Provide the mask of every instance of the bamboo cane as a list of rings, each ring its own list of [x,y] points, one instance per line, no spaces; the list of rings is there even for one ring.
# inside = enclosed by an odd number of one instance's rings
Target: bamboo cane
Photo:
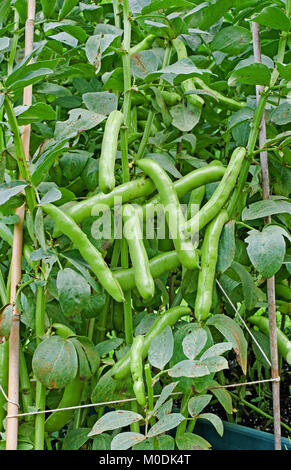
[[[15,212],[19,217],[19,223],[14,225],[14,229],[11,264],[12,262],[11,280],[10,301],[14,306],[11,331],[9,341],[9,364],[8,387],[8,416],[18,414],[19,386],[19,314],[15,305],[17,287],[21,279],[21,267],[23,239],[23,227],[25,211],[25,205],[20,206]],[[28,0],[27,19],[25,29],[25,54],[26,56],[32,52],[33,48],[35,8],[35,0]],[[18,430],[18,417],[7,419],[6,444],[6,450],[17,450]],[[29,162],[30,132],[30,125],[25,125],[23,128],[22,140],[26,158]],[[24,88],[23,97],[23,104],[29,106],[32,102],[32,84]]]
[[[270,333],[270,341],[271,361],[272,365],[271,369],[272,373],[272,378],[275,379],[279,377],[277,339],[276,320],[275,282],[275,276],[267,279],[267,291]],[[274,426],[274,450],[281,450],[281,435],[280,412],[280,381],[273,381],[272,384],[273,404]],[[260,161],[262,180],[263,199],[265,200],[270,198],[269,176],[268,165],[268,156],[267,151],[262,151],[260,154]],[[255,62],[262,63],[261,54],[259,24],[252,21],[253,48]],[[266,126],[265,113],[263,113],[260,126],[259,135],[259,144],[260,148],[264,148],[266,141]],[[263,87],[259,85],[256,85],[256,93],[257,103],[259,102],[261,93],[263,92]],[[271,224],[271,217],[269,216],[264,219],[266,224]]]

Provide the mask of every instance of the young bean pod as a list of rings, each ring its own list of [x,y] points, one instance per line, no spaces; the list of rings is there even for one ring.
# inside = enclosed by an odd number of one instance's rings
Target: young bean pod
[[[278,350],[287,362],[291,366],[291,342],[285,334],[277,327],[277,338]],[[264,333],[270,337],[269,319],[261,315],[254,315],[249,317],[248,316],[248,321],[255,325]]]
[[[77,203],[73,204],[65,210],[66,214],[70,216],[73,220],[79,224],[86,218],[95,215],[94,206],[97,212],[99,211],[98,206],[103,205],[112,208],[119,199],[124,204],[138,198],[148,196],[155,191],[155,184],[148,178],[141,177],[118,186],[110,193],[106,194],[101,192]],[[223,176],[226,170],[224,166],[213,165],[208,165],[192,171],[178,180],[174,182],[175,189],[179,198],[181,198],[191,190],[202,185],[220,180]],[[159,194],[144,206],[144,210],[143,217],[145,217],[147,208],[149,209],[160,202]],[[56,238],[62,234],[56,227],[53,236]]]
[[[246,149],[243,147],[238,147],[233,152],[223,177],[218,186],[208,201],[195,216],[186,222],[186,232],[193,234],[204,227],[215,217],[225,204],[234,187],[242,165],[242,163],[246,154]]]
[[[173,182],[171,180],[163,168],[156,162],[150,159],[145,158],[137,162],[138,167],[142,169],[153,181],[159,193],[166,214],[166,218],[170,233],[172,236],[174,245],[182,265],[188,269],[194,269],[198,267],[199,262],[199,258],[190,237],[186,235],[184,230],[185,220]]]
[[[118,143],[118,139],[120,128],[124,121],[124,116],[119,110],[113,110],[110,114],[106,122],[103,137],[99,162],[99,186],[102,192],[106,194],[112,191],[115,186],[115,180],[114,171],[117,148]]]
[[[145,335],[144,340],[142,351],[142,358],[145,359],[147,355],[150,345],[153,339],[157,336],[168,326],[173,326],[182,316],[191,315],[191,309],[185,306],[178,306],[170,309],[166,312],[161,315],[154,323]],[[122,380],[127,377],[130,373],[130,350],[112,367],[112,374],[114,378],[118,380]]]
[[[138,403],[143,407],[146,405],[146,399],[144,383],[143,378],[143,371],[142,358],[144,342],[144,338],[142,335],[138,335],[133,339],[133,343],[130,350],[130,368],[131,374],[133,381],[133,389]]]
[[[150,271],[148,256],[143,243],[143,237],[140,220],[138,213],[134,206],[127,204],[123,208],[124,235],[128,244],[130,256],[132,262],[136,287],[143,299],[146,300],[154,296],[155,287],[153,278]]]
[[[229,218],[226,210],[222,210],[211,223],[207,226],[202,248],[201,263],[201,270],[199,271],[197,293],[195,303],[195,316],[198,321],[205,320],[208,316],[210,312],[212,304],[213,290],[215,275],[215,270],[217,261],[218,245],[222,229]]]
[[[124,298],[122,290],[118,282],[114,277],[111,271],[100,253],[89,240],[87,236],[71,218],[60,209],[52,204],[47,204],[40,207],[51,216],[62,233],[69,237],[71,241],[75,244],[81,255],[88,264],[104,288],[116,301],[120,302],[124,301]]]

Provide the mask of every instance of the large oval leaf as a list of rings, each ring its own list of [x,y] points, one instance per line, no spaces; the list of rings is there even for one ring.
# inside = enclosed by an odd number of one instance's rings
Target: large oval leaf
[[[58,388],[62,388],[69,384],[76,376],[78,369],[78,357],[74,346],[70,341],[58,336],[51,336],[40,343],[36,349],[32,361],[32,365],[33,371],[37,379],[46,387],[50,389]]]
[[[121,410],[113,411],[105,414],[97,421],[88,435],[88,436],[92,436],[98,434],[100,434],[108,430],[112,430],[124,427],[139,421],[144,418],[139,414],[131,411]]]
[[[247,342],[245,338],[242,330],[238,323],[232,319],[223,314],[212,315],[208,321],[207,319],[207,326],[211,325],[217,328],[221,333],[228,341],[232,343],[234,349],[239,363],[241,367],[244,374],[246,374],[247,366]]]

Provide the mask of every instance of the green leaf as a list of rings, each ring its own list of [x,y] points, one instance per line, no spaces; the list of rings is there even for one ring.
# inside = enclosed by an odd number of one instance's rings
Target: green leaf
[[[236,225],[234,220],[231,220],[225,224],[219,241],[218,253],[217,270],[222,273],[226,271],[231,265],[234,259],[235,253],[235,225]]]
[[[64,148],[67,143],[67,138],[59,142],[55,142],[44,151],[38,159],[34,167],[34,170],[32,174],[31,180],[33,185],[37,187],[41,182],[45,180],[45,178],[55,161],[62,153]]]
[[[247,29],[243,27],[239,26],[228,26],[228,27],[221,29],[214,37],[211,43],[211,49],[214,51],[220,51],[232,56],[235,56],[240,54],[248,49],[252,41],[251,32]]]
[[[148,5],[142,8],[142,14],[147,14],[156,11],[164,9],[175,8],[190,8],[194,5],[190,2],[186,0],[155,0],[157,1],[153,1]]]
[[[125,433],[120,433],[114,437],[111,443],[111,450],[126,450],[135,445],[145,440],[146,438],[145,436],[139,433],[133,432],[123,432]]]
[[[223,407],[228,414],[232,414],[233,412],[232,402],[232,398],[228,391],[226,389],[222,388],[216,388],[218,389],[212,388],[213,387],[219,386],[221,385],[217,382],[213,380],[213,382],[211,383],[211,391],[215,396],[219,402]]]
[[[104,120],[106,116],[90,111],[81,108],[77,108],[69,111],[69,119],[66,121],[57,122],[55,128],[54,138],[58,141],[71,138],[76,136],[82,132],[91,129],[95,127]]]
[[[8,183],[0,184],[0,206],[6,203],[9,199],[23,191],[27,185],[27,183],[20,181],[15,180]]]
[[[167,399],[170,396],[178,382],[173,382],[167,385],[163,388],[160,396],[156,402],[156,403],[152,412],[150,415],[156,415],[158,411],[162,405]]]
[[[201,377],[210,374],[210,372],[208,368],[199,361],[189,360],[183,360],[174,365],[168,372],[171,377]]]
[[[242,220],[252,220],[261,218],[276,214],[285,213],[291,214],[291,204],[289,201],[282,199],[265,199],[267,200],[258,201],[249,205],[249,207],[245,207],[242,213]]]
[[[49,36],[50,39],[54,40],[71,47],[76,48],[78,44],[78,39],[77,39],[73,36],[72,35],[65,32],[61,32],[54,35]]]
[[[32,361],[32,369],[37,379],[46,387],[50,389],[63,388],[71,382],[76,376],[78,369],[78,357],[74,346],[70,341],[58,336],[51,336],[42,341],[37,347],[34,353]]]
[[[104,433],[103,434],[95,436],[93,438],[92,450],[110,450],[111,446],[112,437],[108,434]]]
[[[202,328],[198,328],[193,331],[189,334],[185,336],[182,343],[183,351],[185,355],[188,359],[195,359],[200,352],[201,352],[205,345],[207,340],[207,335],[206,331]]]
[[[203,363],[201,359],[201,361],[209,370],[212,374],[221,370],[227,369],[229,368],[227,360],[222,356],[214,356],[212,357],[208,357],[203,359]]]
[[[114,411],[106,413],[99,419],[97,421],[88,435],[88,436],[92,436],[98,434],[100,434],[108,430],[111,430],[121,428],[142,420],[144,418],[140,414],[130,411],[117,410],[119,411]]]
[[[14,83],[12,80],[12,73],[9,77],[8,76],[10,85],[7,84],[8,80],[7,78],[6,82],[6,85],[9,91],[15,91],[36,83],[40,81],[46,77],[47,76],[53,73],[53,70],[52,70],[48,68],[40,68],[36,70],[34,70],[29,72],[29,71],[16,81]],[[25,67],[29,68],[29,65]]]
[[[215,428],[218,434],[222,437],[224,432],[224,429],[222,420],[216,415],[212,413],[204,413],[199,416],[199,418],[201,418],[207,420],[211,422]]]
[[[283,64],[279,62],[276,62],[276,65],[279,73],[281,77],[289,81],[291,80],[291,64]]]
[[[87,162],[89,158],[92,154],[86,151],[82,150],[73,150],[69,152],[65,152],[62,156],[59,161],[60,166],[62,170],[62,174],[70,181],[75,180],[82,172],[85,167]]]
[[[216,0],[213,4],[205,3],[204,2],[191,10],[184,18],[185,21],[189,27],[194,28],[199,28],[205,31],[209,29],[213,25],[217,23],[225,14],[233,4],[233,0]]]
[[[228,80],[228,86],[234,86],[238,82],[245,84],[252,85],[265,85],[265,86],[269,85],[271,77],[271,73],[268,67],[261,63],[254,63],[240,68],[233,71]]]
[[[24,125],[39,121],[47,121],[56,119],[56,113],[51,106],[44,103],[37,103],[30,106],[26,106],[22,105],[17,107],[14,109],[19,125]]]
[[[200,119],[201,113],[201,109],[190,104],[186,106],[183,104],[179,104],[170,108],[170,112],[172,119],[172,125],[182,131],[188,132],[192,130],[198,123]]]
[[[109,407],[114,408],[121,409],[122,407],[126,407],[127,403],[119,403],[120,400],[131,398],[134,396],[131,377],[129,377],[121,381],[114,379],[111,375],[111,370],[110,370],[100,377],[93,390],[91,397],[92,403],[99,403],[117,400],[116,404],[112,403]]]
[[[111,113],[112,111],[117,109],[117,98],[116,94],[107,91],[103,92],[89,92],[82,95],[83,102],[89,111],[93,111],[105,116]]]
[[[171,175],[175,177],[175,178],[179,178],[182,177],[181,173],[177,170],[173,160],[169,155],[160,153],[147,153],[147,158],[149,158],[159,163],[161,167]]]
[[[12,324],[13,306],[11,305],[6,305],[1,309],[0,314],[0,336],[2,336],[8,338],[10,334]]]
[[[108,354],[110,352],[116,349],[122,344],[124,340],[121,338],[111,338],[113,339],[106,340],[101,342],[96,345],[96,349],[98,352],[100,356],[104,356]]]
[[[176,443],[179,450],[208,450],[211,448],[211,444],[203,438],[200,436],[195,434],[189,433],[183,433],[183,435],[177,437],[176,439]]]
[[[270,116],[270,120],[275,124],[280,125],[285,125],[291,122],[291,104],[287,102],[281,104],[271,112]]]
[[[63,441],[62,448],[62,450],[77,450],[81,447],[87,442],[89,438],[88,436],[89,428],[76,428],[78,429],[73,429],[67,432]]]
[[[48,191],[45,194],[42,199],[41,199],[39,204],[40,206],[49,203],[54,202],[61,199],[62,195],[61,191],[55,187],[53,188],[52,188]]]
[[[152,340],[148,353],[148,359],[151,365],[161,370],[162,370],[172,357],[174,341],[171,327],[167,326],[161,333]]]
[[[254,283],[253,279],[251,275],[246,269],[244,266],[239,263],[235,261],[234,260],[231,266],[233,270],[234,270],[241,280],[244,298],[246,305],[246,309],[250,310],[255,307],[257,300],[257,296],[256,287]]]
[[[228,342],[221,342],[223,343],[219,343],[215,344],[205,351],[202,355],[200,359],[202,361],[207,358],[211,357],[218,356],[231,349],[232,349],[232,343]]]
[[[185,420],[185,418],[182,414],[178,413],[172,413],[160,419],[157,423],[152,426],[148,433],[147,437],[151,437],[156,436],[177,427],[181,422]]]
[[[290,20],[282,10],[282,9],[274,5],[268,6],[262,9],[259,14],[251,20],[258,23],[261,25],[266,26],[273,29],[283,31],[289,31],[290,27]]]
[[[248,244],[247,251],[250,259],[255,268],[259,271],[262,276],[269,278],[273,276],[281,267],[284,260],[286,248],[285,242],[281,227],[274,225],[270,225],[263,228],[262,232],[255,230],[250,231],[248,236],[245,240]]]
[[[191,397],[188,402],[188,410],[191,417],[197,417],[201,412],[210,402],[212,398],[212,395],[208,394],[203,394],[193,397]]]
[[[189,58],[184,58],[175,63],[161,69],[155,72],[152,72],[146,75],[145,80],[147,82],[153,81],[161,76],[165,80],[172,84],[177,85],[185,80],[194,76],[201,75],[206,70],[199,69],[195,66]]]
[[[57,286],[60,305],[64,314],[67,318],[74,317],[84,309],[84,301],[90,296],[91,292],[90,286],[84,278],[75,271],[70,268],[66,268],[59,271],[57,277]]]
[[[0,38],[0,51],[6,52],[6,50],[8,50],[10,46],[10,40],[9,38],[4,36]]]
[[[151,50],[144,50],[130,56],[131,71],[132,75],[143,80],[147,74],[157,71],[159,63],[157,55]]]
[[[211,317],[206,323],[208,326],[211,325],[217,328],[220,332],[228,341],[232,343],[235,352],[239,363],[241,367],[244,374],[246,374],[247,366],[247,342],[245,338],[242,330],[238,323],[229,317],[223,314],[216,314]]]

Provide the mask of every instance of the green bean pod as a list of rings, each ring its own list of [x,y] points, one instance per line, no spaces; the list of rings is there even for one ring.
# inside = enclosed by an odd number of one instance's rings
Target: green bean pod
[[[86,218],[95,215],[95,209],[98,215],[98,206],[103,205],[112,208],[119,200],[124,204],[138,198],[148,196],[155,191],[155,186],[149,178],[140,177],[135,180],[117,186],[111,193],[105,194],[101,192],[92,196],[89,198],[71,205],[65,211],[73,220],[79,224]],[[189,191],[199,186],[220,180],[223,176],[226,170],[223,166],[218,165],[212,166],[212,164],[192,171],[178,180],[174,182],[175,189],[179,198],[183,197]],[[143,217],[146,217],[146,209],[150,209],[160,202],[160,197],[157,195],[143,207]],[[53,233],[54,237],[60,237],[61,233],[56,227]]]
[[[278,350],[283,357],[290,366],[291,364],[291,342],[285,334],[277,327],[277,340]],[[270,336],[269,325],[269,319],[261,315],[254,315],[249,317],[248,316],[248,321],[255,325],[264,333]]]
[[[226,171],[226,168],[218,164],[218,162],[215,164],[210,163],[210,164],[195,170],[194,170],[173,183],[177,194],[180,200],[184,196],[190,191],[206,184],[218,181],[223,177]],[[146,219],[147,215],[152,213],[157,205],[161,203],[161,200],[159,194],[155,196],[143,206],[143,218]]]
[[[168,326],[173,326],[182,316],[191,315],[191,309],[185,306],[178,306],[170,309],[166,312],[160,315],[160,316],[154,323],[148,331],[144,337],[144,341],[142,351],[142,359],[146,359],[150,345],[153,339],[157,336]],[[118,380],[122,380],[127,377],[130,373],[131,352],[129,351],[112,367],[112,374],[114,378]]]
[[[201,270],[199,271],[197,293],[195,303],[195,316],[198,321],[205,320],[208,316],[210,312],[212,304],[213,290],[215,275],[215,271],[217,260],[218,246],[221,233],[224,225],[229,218],[226,210],[222,210],[210,224],[208,225],[206,230],[202,248],[201,263]]]
[[[131,374],[133,381],[133,389],[138,403],[143,407],[146,405],[146,399],[144,383],[143,378],[143,371],[142,358],[144,342],[144,337],[141,335],[139,335],[134,338],[130,351],[130,368]]]
[[[75,244],[81,255],[88,264],[104,288],[116,301],[120,302],[124,301],[124,298],[122,290],[118,282],[114,277],[111,271],[100,253],[89,240],[85,233],[80,228],[71,218],[60,209],[52,204],[47,204],[40,207],[51,216],[62,233],[69,237],[71,241]]]
[[[103,137],[99,162],[99,186],[102,192],[106,194],[112,191],[115,186],[115,180],[114,171],[116,155],[117,151],[118,139],[120,128],[124,121],[124,116],[119,110],[115,110],[110,113],[107,119],[105,126]]]
[[[124,234],[128,244],[130,256],[132,262],[136,287],[143,299],[146,300],[154,296],[155,287],[153,278],[150,271],[148,256],[144,246],[141,225],[137,210],[131,205],[128,204],[123,207],[123,212]]]
[[[138,167],[142,169],[153,181],[159,193],[166,214],[166,218],[170,233],[172,236],[174,245],[182,265],[188,269],[196,269],[199,263],[199,258],[190,237],[186,235],[184,230],[185,220],[179,201],[175,188],[173,183],[163,168],[156,162],[150,159],[145,158],[137,162]]]
[[[277,297],[285,300],[286,301],[291,302],[291,288],[286,285],[278,283],[275,284],[275,289],[276,295]]]
[[[246,154],[246,149],[243,147],[238,147],[233,152],[223,177],[216,189],[208,201],[195,216],[186,222],[186,232],[193,234],[207,225],[218,213],[223,207],[227,201],[229,196],[234,188],[236,181],[241,169],[242,163]]]
[[[71,383],[66,386],[61,400],[59,403],[58,408],[74,407],[79,405],[81,398],[84,385],[85,382],[80,379],[79,374],[73,379]],[[75,409],[68,409],[70,410],[55,411],[46,419],[45,424],[45,431],[49,433],[55,432],[61,430],[68,422],[72,417],[74,413]]]
[[[144,39],[134,46],[131,47],[129,51],[129,55],[131,56],[141,51],[149,49],[154,41],[157,37],[156,36],[152,34],[148,34]]]
[[[178,256],[176,251],[170,251],[158,255],[154,257],[149,260],[149,265],[151,274],[154,279],[158,277],[164,273],[168,271],[173,271],[181,264]],[[115,278],[119,283],[123,290],[129,290],[135,288],[135,281],[134,272],[133,268],[125,269],[120,268],[113,271],[113,274]]]

